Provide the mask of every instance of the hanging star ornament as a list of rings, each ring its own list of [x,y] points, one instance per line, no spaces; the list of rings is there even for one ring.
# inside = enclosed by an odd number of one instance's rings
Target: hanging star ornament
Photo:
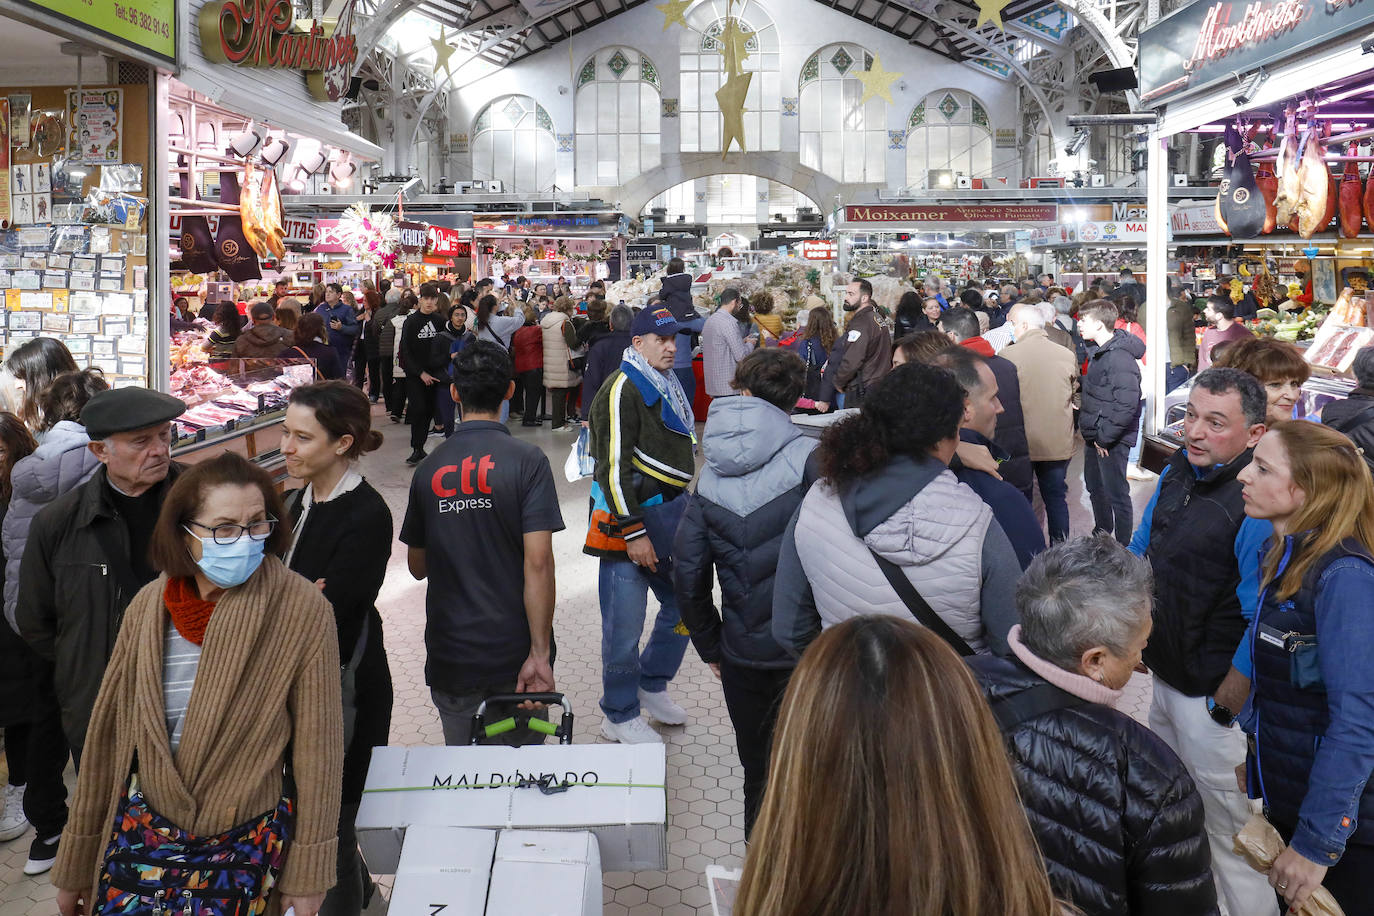
[[[430,40],[435,52],[434,73],[438,73],[441,69],[450,74],[450,59],[457,49],[447,43],[446,30],[442,25],[440,37]]]
[[[1010,4],[1010,0],[976,0],[979,8],[979,16],[975,28],[981,27],[986,22],[993,22],[999,30],[1005,29],[1001,16],[1001,11]]]
[[[663,29],[665,31],[674,24],[681,24],[684,28],[688,26],[685,20],[685,12],[694,0],[667,0],[667,2],[656,4],[655,8],[664,14],[665,19]]]
[[[743,119],[745,101],[754,73],[749,72],[731,75],[723,85],[715,93],[723,121],[722,142],[722,161],[727,156],[732,141],[737,141],[741,152],[747,152]]]
[[[885,71],[882,66],[879,57],[875,55],[871,67],[866,71],[859,71],[854,74],[862,83],[864,87],[864,92],[858,104],[862,107],[870,98],[879,97],[890,104],[894,102],[891,93],[891,85],[901,77],[902,73]]]

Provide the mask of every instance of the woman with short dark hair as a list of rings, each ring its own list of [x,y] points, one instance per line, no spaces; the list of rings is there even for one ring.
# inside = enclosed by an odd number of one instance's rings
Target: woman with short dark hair
[[[221,357],[232,356],[234,347],[241,332],[243,324],[243,317],[233,301],[222,301],[214,313],[214,327],[208,336],[207,348],[212,356]]]
[[[393,691],[376,599],[383,582],[392,539],[392,517],[386,502],[362,476],[357,465],[362,455],[381,447],[382,435],[371,427],[371,403],[361,390],[342,381],[329,381],[294,389],[286,411],[281,448],[289,475],[305,482],[305,487],[288,491],[284,503],[293,538],[285,559],[288,567],[319,586],[334,610],[339,657],[343,664],[344,758],[338,846],[338,879],[321,910],[324,916],[357,916],[367,905],[374,887],[358,851],[354,826],[373,747],[388,743]]]
[[[235,453],[224,453],[184,470],[170,489],[150,541],[149,560],[162,573],[135,596],[126,611],[90,720],[75,797],[52,874],[63,916],[110,906],[121,912],[145,912],[165,898],[177,909],[187,888],[205,905],[220,891],[222,906],[267,906],[271,913],[294,907],[296,916],[314,916],[337,874],[336,849],[343,750],[338,641],[329,603],[316,585],[291,571],[280,560],[292,537],[270,475]],[[221,850],[214,874],[197,884],[195,869],[158,867],[150,834]]]

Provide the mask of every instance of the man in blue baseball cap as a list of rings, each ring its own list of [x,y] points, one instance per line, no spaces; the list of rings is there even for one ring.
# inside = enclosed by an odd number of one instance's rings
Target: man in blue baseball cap
[[[686,722],[686,712],[668,697],[666,687],[678,671],[688,643],[673,591],[670,566],[673,537],[686,505],[686,487],[694,475],[695,420],[691,404],[672,369],[680,324],[668,308],[660,306],[643,309],[631,323],[632,343],[624,352],[620,368],[602,385],[590,408],[590,441],[595,464],[592,515],[584,551],[600,558],[599,589],[603,627],[603,735],[621,743],[662,742],[662,737],[648,723],[642,713],[668,726]],[[639,650],[650,589],[661,604],[646,648]]]

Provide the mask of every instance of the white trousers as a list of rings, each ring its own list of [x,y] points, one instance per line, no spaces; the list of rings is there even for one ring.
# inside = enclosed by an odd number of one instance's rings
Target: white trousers
[[[1246,758],[1245,735],[1238,726],[1223,728],[1210,717],[1205,698],[1187,696],[1154,678],[1149,727],[1175,751],[1193,779],[1204,803],[1205,819],[1218,895],[1230,916],[1273,916],[1278,913],[1277,899],[1265,876],[1252,868],[1233,850],[1233,836],[1241,830],[1254,811],[1250,799],[1238,787],[1235,770]]]

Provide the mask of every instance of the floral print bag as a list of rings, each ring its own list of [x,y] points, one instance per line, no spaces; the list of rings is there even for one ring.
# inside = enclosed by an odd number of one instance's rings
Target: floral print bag
[[[150,807],[140,789],[136,768],[117,806],[112,839],[104,855],[93,908],[93,916],[261,916],[284,860],[293,809],[291,799],[285,794],[276,808],[215,837],[196,837],[178,827]]]

